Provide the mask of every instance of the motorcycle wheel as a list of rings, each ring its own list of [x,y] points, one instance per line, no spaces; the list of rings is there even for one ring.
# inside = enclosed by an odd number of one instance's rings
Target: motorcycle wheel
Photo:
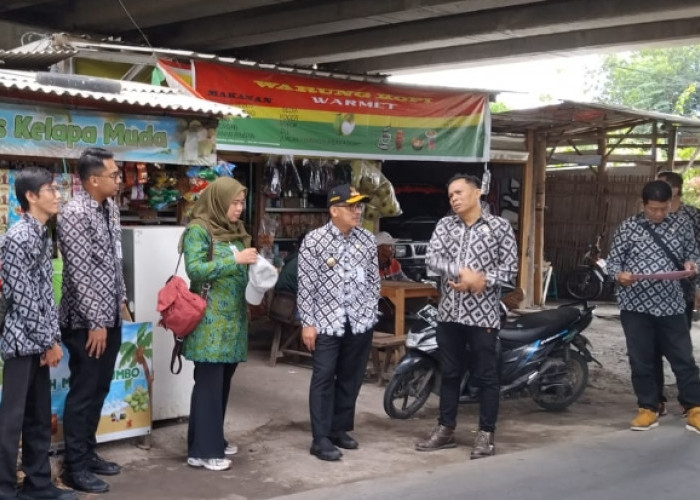
[[[576,268],[568,276],[566,282],[566,288],[569,294],[573,297],[580,300],[592,300],[596,299],[602,294],[603,288],[603,284],[590,268]]]
[[[584,357],[576,351],[571,350],[569,362],[567,364],[567,378],[571,387],[560,387],[556,389],[556,392],[548,393],[533,391],[531,393],[532,399],[541,407],[550,411],[561,411],[565,409],[577,400],[584,391],[588,381],[588,366]]]
[[[407,371],[393,376],[386,387],[383,400],[384,409],[389,417],[397,419],[407,419],[414,415],[425,403],[432,391],[436,376],[436,369],[427,362],[418,362]]]

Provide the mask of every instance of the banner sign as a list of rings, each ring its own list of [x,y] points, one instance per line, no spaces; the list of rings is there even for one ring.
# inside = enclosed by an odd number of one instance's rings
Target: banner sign
[[[486,161],[489,151],[490,124],[487,93],[475,93],[452,90],[369,83],[287,74],[194,61],[194,79],[196,92],[207,99],[243,108],[252,118],[221,121],[216,135],[219,149],[274,153],[291,153],[326,156],[331,155],[355,158],[457,161]],[[167,70],[167,64],[161,61],[159,65]]]
[[[117,161],[151,162],[192,165],[214,165],[216,161],[216,120],[192,119],[156,116],[111,114],[72,109],[4,104],[0,108],[0,154],[60,158],[78,158],[82,150],[89,147],[102,147],[112,151]]]
[[[96,435],[98,443],[148,434],[151,430],[151,419],[150,396],[152,381],[152,342],[153,328],[151,323],[130,323],[124,322],[122,328],[122,344],[116,363],[110,390],[104,403]],[[68,364],[69,356],[67,349],[62,345],[64,355],[58,366],[50,369],[51,389],[51,426],[52,444],[57,446],[63,443],[63,415],[66,396],[68,392],[70,372]],[[2,361],[0,361],[0,395],[3,382],[2,377]]]

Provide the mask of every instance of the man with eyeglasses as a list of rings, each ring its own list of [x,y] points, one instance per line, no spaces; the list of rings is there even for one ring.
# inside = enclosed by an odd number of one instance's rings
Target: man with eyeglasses
[[[37,167],[27,167],[18,172],[15,185],[17,197],[23,210],[22,218],[8,230],[0,249],[2,294],[9,305],[0,337],[0,350],[4,361],[2,395],[0,403],[0,499],[13,498],[71,500],[78,498],[74,491],[60,489],[52,483],[49,456],[51,441],[51,386],[49,368],[57,366],[63,356],[58,318],[53,296],[51,259],[52,247],[46,224],[59,210],[60,193],[49,170]],[[22,469],[25,475],[21,491],[17,491],[17,459],[20,440],[22,447]]]
[[[121,228],[118,208],[112,199],[119,193],[121,175],[111,152],[101,148],[92,148],[84,150],[78,161],[78,173],[84,189],[64,205],[59,215],[57,227],[58,239],[64,262],[62,293],[59,316],[63,341],[69,352],[70,386],[66,399],[64,415],[64,435],[65,447],[64,482],[75,489],[91,493],[102,493],[109,490],[109,484],[95,475],[114,475],[120,473],[120,466],[99,457],[95,452],[96,440],[95,436],[105,398],[108,394],[121,341],[121,309],[127,298],[122,270]]]
[[[302,341],[312,353],[313,370],[310,386],[309,403],[313,441],[309,452],[321,460],[336,461],[343,455],[338,448],[355,449],[360,445],[347,433],[353,430],[356,400],[363,380],[371,345],[374,326],[377,320],[377,310],[379,295],[379,278],[375,238],[372,233],[360,227],[364,203],[368,199],[346,184],[334,187],[328,192],[330,222],[306,235],[299,252],[297,305],[302,324]]]

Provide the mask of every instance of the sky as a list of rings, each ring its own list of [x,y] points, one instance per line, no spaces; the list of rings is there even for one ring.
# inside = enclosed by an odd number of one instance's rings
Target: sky
[[[587,72],[600,67],[603,55],[580,55],[578,56],[559,56],[522,62],[422,73],[391,76],[389,81],[399,83],[466,88],[470,89],[510,91],[499,94],[496,101],[501,101],[510,109],[518,109],[541,106],[553,102],[557,99],[566,99],[586,102],[593,98],[586,93]]]

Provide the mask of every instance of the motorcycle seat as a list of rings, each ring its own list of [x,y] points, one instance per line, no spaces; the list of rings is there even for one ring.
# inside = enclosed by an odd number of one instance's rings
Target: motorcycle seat
[[[499,333],[499,337],[504,340],[522,343],[527,343],[546,338],[567,328],[580,317],[581,311],[575,307],[563,307],[561,308],[548,310],[524,315],[514,320],[506,322]]]

